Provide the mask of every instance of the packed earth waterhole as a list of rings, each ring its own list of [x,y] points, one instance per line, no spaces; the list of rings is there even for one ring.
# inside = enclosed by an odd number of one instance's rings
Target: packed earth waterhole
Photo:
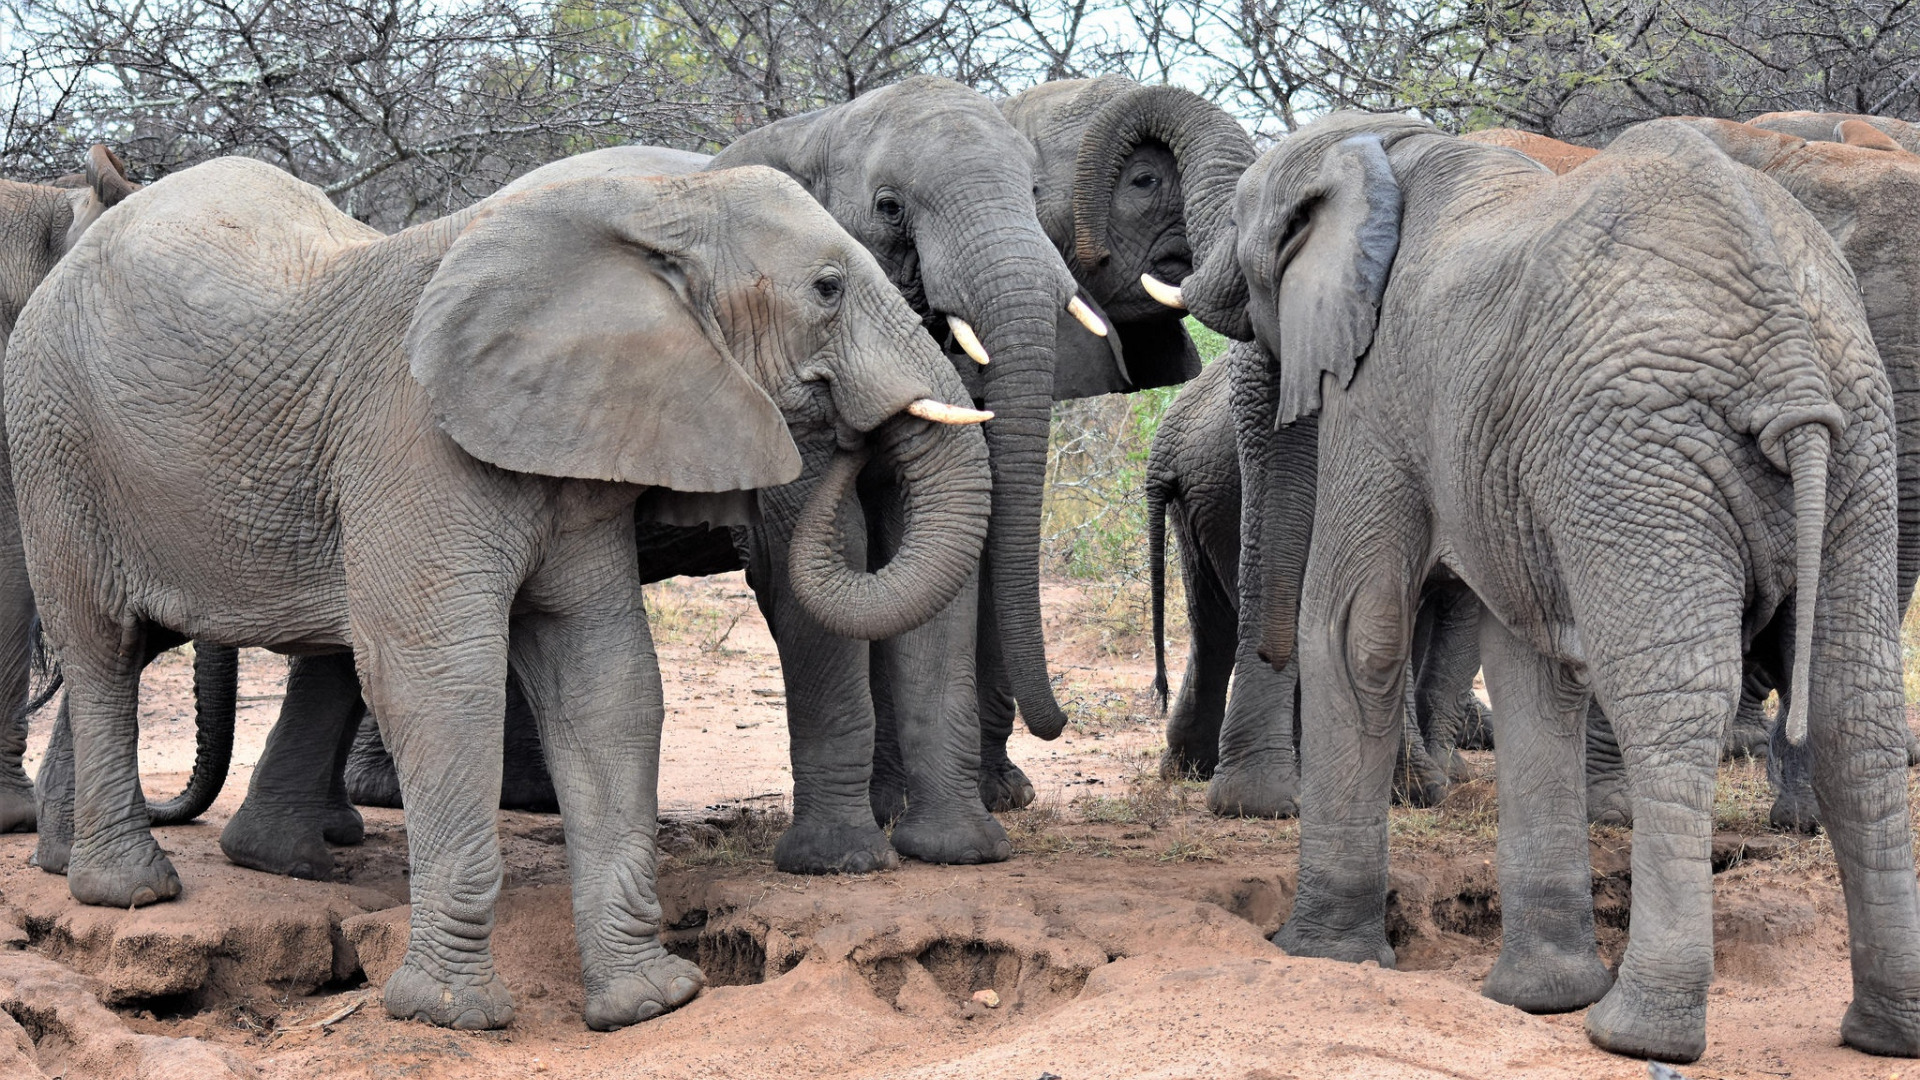
[[[506,1031],[460,1034],[387,1018],[378,991],[404,951],[408,913],[404,813],[368,808],[366,843],[336,850],[330,881],[297,881],[233,867],[216,846],[277,711],[286,662],[257,649],[244,654],[235,770],[215,808],[196,823],[156,831],[185,884],[180,900],[127,913],[75,904],[63,879],[30,867],[31,834],[0,836],[0,1074],[9,1077],[530,1077],[900,1077],[1081,1078],[1639,1077],[1643,1066],[1591,1047],[1579,1014],[1532,1017],[1478,996],[1500,945],[1491,754],[1470,754],[1477,774],[1433,810],[1395,809],[1389,931],[1401,971],[1289,958],[1266,941],[1291,909],[1297,845],[1295,823],[1212,818],[1200,784],[1158,778],[1163,722],[1153,695],[1142,586],[1047,585],[1049,645],[1074,722],[1057,743],[1016,735],[1013,754],[1040,792],[1032,807],[1000,815],[1016,845],[1011,862],[974,868],[907,864],[870,876],[796,877],[771,868],[790,785],[778,659],[739,575],[669,582],[648,590],[669,704],[663,754],[660,888],[668,948],[704,968],[708,988],[683,1010],[614,1034],[587,1031],[559,818],[501,811],[505,872],[494,955],[519,1010]],[[1844,909],[1827,841],[1769,832],[1763,765],[1722,765],[1714,840],[1716,969],[1706,1058],[1682,1071],[1691,1077],[1893,1077],[1904,1067],[1838,1046],[1839,1021],[1849,996]],[[142,683],[141,773],[151,795],[170,795],[184,783],[194,749],[188,657],[165,656]],[[1600,952],[1616,963],[1628,935],[1629,833],[1596,827],[1592,861]],[[36,716],[28,768],[35,768],[52,722]]]

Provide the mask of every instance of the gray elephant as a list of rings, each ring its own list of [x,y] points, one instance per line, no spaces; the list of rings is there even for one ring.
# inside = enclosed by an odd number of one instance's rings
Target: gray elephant
[[[1234,177],[1251,155],[1251,144],[1233,119],[1186,91],[1115,80],[1045,84],[1000,106],[1014,128],[1034,141],[1031,149],[977,95],[943,79],[914,79],[839,106],[752,132],[713,160],[661,148],[627,147],[595,152],[536,170],[506,190],[564,175],[689,171],[748,162],[772,165],[795,176],[880,257],[895,282],[957,353],[991,355],[987,366],[956,360],[978,399],[997,414],[987,429],[996,469],[996,501],[1008,496],[1014,508],[995,522],[1032,520],[1016,573],[991,572],[1000,548],[991,540],[977,610],[952,610],[904,641],[867,646],[821,634],[789,602],[778,579],[784,535],[774,512],[739,546],[783,654],[795,770],[795,828],[775,851],[776,866],[789,871],[866,870],[889,864],[892,850],[931,861],[977,862],[1010,854],[1003,831],[976,804],[1007,810],[1032,800],[1032,786],[1005,753],[1016,704],[1042,734],[1059,732],[1038,637],[1037,595],[1038,489],[1044,470],[1044,419],[1034,440],[1030,415],[1057,399],[1167,385],[1198,372],[1198,358],[1176,312],[1146,293],[1145,276],[1178,283],[1221,221]],[[395,790],[368,739],[348,780],[359,798]],[[1050,241],[1083,284],[1079,315],[1068,311],[1073,284],[1055,285]],[[733,567],[731,537],[717,531],[705,542],[715,572]],[[871,484],[863,504],[876,529],[890,499]],[[1040,193],[1025,221],[1006,221],[1006,208],[1027,204],[1029,186]],[[1029,338],[1045,316],[1055,326],[1050,349]],[[1010,396],[1045,385],[1051,392],[1008,409]],[[1019,328],[980,338],[973,323]],[[1105,337],[1089,333],[1082,320],[1112,325]],[[893,824],[890,844],[867,819]],[[1037,663],[1039,680],[1014,674]]]
[[[1238,185],[1235,265],[1189,279],[1183,290],[1235,338],[1259,340],[1276,358],[1270,396],[1281,424],[1318,414],[1319,460],[1311,521],[1274,515],[1266,543],[1308,552],[1302,574],[1266,577],[1263,652],[1302,671],[1302,813],[1299,895],[1275,941],[1291,954],[1394,962],[1386,937],[1387,803],[1415,602],[1436,566],[1464,580],[1482,600],[1481,643],[1498,744],[1503,950],[1483,989],[1492,998],[1542,1012],[1586,1006],[1589,1037],[1612,1052],[1687,1061],[1702,1053],[1713,960],[1709,843],[1718,738],[1738,700],[1746,641],[1797,588],[1791,736],[1808,740],[1849,907],[1855,993],[1841,1036],[1872,1053],[1920,1054],[1920,912],[1907,807],[1897,627],[1894,411],[1850,271],[1829,237],[1777,184],[1732,162],[1685,124],[1650,123],[1622,137],[1588,166],[1560,178],[1512,151],[1468,143],[1406,118],[1342,114],[1308,127],[1262,157]],[[1595,952],[1582,760],[1584,711],[1592,693],[1618,726],[1634,795],[1633,933],[1615,981]]]
[[[1112,331],[1104,341],[1062,332],[1053,389],[1057,401],[1176,385],[1200,375],[1200,359],[1179,310],[1165,303],[1196,264],[1209,255],[1224,227],[1235,180],[1253,157],[1252,142],[1238,122],[1204,98],[1176,87],[1142,85],[1120,76],[1045,83],[1000,103],[1005,116],[1037,148],[1036,194],[1040,224]],[[998,594],[984,593],[981,639],[980,706],[983,760],[982,797],[995,810],[1023,807],[1035,797],[1032,785],[1006,754],[1017,702],[1026,713],[1025,698],[1012,691],[1000,648]]]
[[[1763,172],[1783,186],[1834,237],[1860,284],[1862,301],[1875,344],[1892,386],[1898,443],[1899,545],[1895,582],[1903,616],[1920,572],[1920,241],[1907,225],[1920,209],[1920,158],[1905,152],[1887,132],[1910,135],[1910,124],[1879,118],[1800,113],[1774,114],[1750,124],[1703,118],[1683,119],[1736,161]],[[1769,741],[1769,772],[1776,793],[1769,820],[1781,829],[1812,830],[1818,815],[1808,754],[1783,739],[1777,722],[1770,734],[1761,709],[1766,696],[1777,688],[1787,694],[1785,675],[1791,660],[1787,620],[1778,617],[1750,649],[1740,708],[1725,738],[1725,750],[1735,753]],[[1591,820],[1622,824],[1632,821],[1624,774],[1612,727],[1597,708],[1589,715],[1589,811]],[[1593,156],[1597,151],[1526,133],[1497,130],[1469,135],[1468,139],[1513,147],[1562,174]],[[1920,745],[1909,739],[1909,762],[1920,763]],[[1798,133],[1805,130],[1825,141],[1805,141]]]
[[[515,671],[534,709],[564,814],[589,1026],[604,1029],[640,1021],[691,999],[702,978],[660,945],[652,852],[662,695],[635,566],[633,507],[643,492],[685,514],[797,476],[801,458],[790,431],[829,430],[839,449],[794,532],[792,581],[800,602],[837,633],[901,634],[970,581],[985,530],[986,450],[971,422],[958,381],[871,257],[789,179],[764,169],[700,178],[587,180],[547,185],[386,238],[338,212],[319,190],[250,159],[221,159],[171,176],[129,198],[66,257],[25,309],[6,358],[6,413],[29,572],[66,679],[76,765],[75,832],[68,887],[81,902],[127,907],[177,896],[181,882],[147,830],[136,770],[135,689],[145,659],[183,637],[352,657],[398,763],[411,814],[412,930],[406,957],[384,991],[389,1013],[463,1027],[499,1027],[512,1017],[511,997],[493,970],[489,943],[502,868],[495,819],[506,672]],[[896,559],[871,576],[841,558],[835,509],[871,453],[896,464],[907,492],[905,534]]]
[[[41,280],[105,211],[139,188],[125,177],[125,164],[107,147],[96,144],[89,152],[84,172],[65,176],[49,185],[0,181],[0,352],[4,352],[17,318]],[[33,830],[40,815],[33,786],[23,769],[27,716],[59,690],[56,677],[29,702],[29,687],[38,634],[3,445],[0,445],[0,832]],[[230,730],[233,717],[231,696],[216,692],[200,703],[202,723],[214,745],[231,744],[220,732]],[[168,823],[187,819],[204,809],[205,786],[191,786],[180,797],[150,808],[156,820]],[[216,685],[219,666],[234,661],[232,650],[210,649],[195,670],[212,674]],[[62,767],[57,752],[51,762],[56,773]],[[216,763],[224,775],[225,758]]]
[[[1033,150],[984,97],[946,79],[914,78],[838,106],[784,120],[750,133],[715,158],[652,147],[621,147],[580,155],[538,169],[503,189],[505,195],[566,178],[672,174],[749,165],[769,165],[795,178],[878,259],[883,271],[941,341],[958,341],[972,396],[998,415],[986,435],[999,474],[1033,473],[1032,507],[1025,506],[1018,479],[995,485],[993,525],[1003,538],[1029,516],[1034,550],[1057,333],[1095,337],[1082,323],[1100,324],[1037,222],[1033,201]],[[835,453],[834,433],[822,429],[800,440],[805,466],[797,483],[758,496],[758,522],[739,545],[724,527],[693,540],[717,568],[743,563],[779,646],[786,683],[795,786],[794,822],[775,847],[775,865],[789,872],[863,872],[896,864],[896,852],[941,863],[993,861],[1012,854],[1003,828],[980,806],[978,722],[974,692],[975,596],[971,591],[901,640],[872,644],[833,632],[797,602],[787,571],[791,535],[803,504]],[[861,512],[842,515],[852,545],[876,565],[890,556],[902,505],[898,483],[877,466],[861,478]],[[273,828],[248,827],[251,835],[306,835],[298,859],[264,849],[250,865],[287,872],[324,872],[311,811],[296,824],[276,809]],[[1038,624],[1037,583],[997,585],[989,568],[981,586],[999,591],[1004,622]],[[304,724],[273,750],[308,762],[333,755],[334,729]],[[320,806],[327,794],[317,788],[275,798],[289,809]],[[1036,680],[1045,700],[1032,699],[1028,717],[1058,716],[1044,673]],[[356,775],[361,791],[378,783],[379,769]],[[268,776],[308,775],[309,769],[275,767]],[[1029,616],[1008,597],[1032,593]],[[965,357],[965,349],[991,358],[984,367]],[[346,722],[346,710],[328,706],[325,713]],[[1075,355],[1092,356],[1104,347],[1080,346]],[[1037,556],[1027,555],[1028,578],[1037,573]],[[1005,545],[989,533],[989,555]]]
[[[1162,775],[1214,780],[1219,764],[1278,759],[1286,770],[1276,798],[1248,799],[1262,790],[1230,772],[1208,791],[1209,808],[1225,816],[1295,813],[1296,679],[1274,670],[1254,653],[1258,638],[1238,633],[1243,587],[1239,570],[1243,500],[1233,394],[1235,370],[1265,362],[1257,344],[1235,343],[1229,355],[1184,387],[1159,422],[1148,458],[1144,486],[1147,511],[1150,590],[1156,669],[1154,688],[1169,711]],[[1408,682],[1409,700],[1394,787],[1395,798],[1426,807],[1440,801],[1455,774],[1467,768],[1454,751],[1482,722],[1471,684],[1478,671],[1476,599],[1459,582],[1431,585],[1419,608]],[[1165,541],[1169,516],[1177,536],[1189,631],[1189,657],[1177,696],[1169,702],[1165,641]],[[1311,461],[1272,460],[1270,469],[1310,468]]]

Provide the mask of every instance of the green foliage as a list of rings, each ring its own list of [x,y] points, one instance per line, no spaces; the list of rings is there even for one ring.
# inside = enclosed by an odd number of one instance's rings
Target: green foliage
[[[1043,514],[1043,563],[1049,571],[1080,580],[1144,579],[1146,572],[1146,509],[1143,486],[1147,459],[1161,419],[1181,388],[1177,386],[1056,404],[1049,450],[1048,479]],[[1229,341],[1190,318],[1185,322],[1205,365],[1224,354]]]

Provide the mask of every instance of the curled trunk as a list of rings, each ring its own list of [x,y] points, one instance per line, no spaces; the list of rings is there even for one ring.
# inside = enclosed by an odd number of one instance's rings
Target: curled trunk
[[[851,569],[838,539],[837,517],[867,458],[867,451],[838,451],[802,511],[791,539],[789,572],[795,597],[826,630],[840,636],[873,641],[893,637],[922,625],[949,604],[974,571],[987,530],[988,474],[982,440],[969,428],[934,424],[903,414],[878,428],[871,440],[897,470],[903,494],[904,525],[900,547],[889,563],[870,573]]]
[[[222,789],[231,761],[237,702],[238,650],[234,647],[201,643],[195,647],[194,688],[196,707],[196,752],[193,770],[185,792],[168,801],[146,804],[152,825],[174,825],[194,819],[210,807]]]
[[[1173,86],[1140,86],[1109,99],[1087,124],[1076,155],[1074,181],[1075,254],[1081,265],[1091,271],[1108,257],[1107,238],[1111,201],[1126,157],[1150,139],[1165,144],[1176,159],[1184,195],[1184,219],[1196,266],[1203,264],[1225,232],[1238,179],[1255,158],[1252,142],[1236,120],[1202,97]]]

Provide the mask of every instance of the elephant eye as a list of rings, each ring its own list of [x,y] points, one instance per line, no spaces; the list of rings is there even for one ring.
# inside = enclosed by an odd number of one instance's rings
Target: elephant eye
[[[881,194],[875,201],[875,211],[878,216],[889,221],[897,221],[903,213],[904,208],[899,200],[890,194]]]
[[[817,297],[825,304],[832,305],[837,303],[843,292],[843,284],[840,278],[829,274],[818,279],[813,283],[813,289]]]
[[[1158,176],[1149,173],[1136,176],[1132,182],[1133,186],[1139,189],[1146,190],[1158,186],[1159,182]]]

